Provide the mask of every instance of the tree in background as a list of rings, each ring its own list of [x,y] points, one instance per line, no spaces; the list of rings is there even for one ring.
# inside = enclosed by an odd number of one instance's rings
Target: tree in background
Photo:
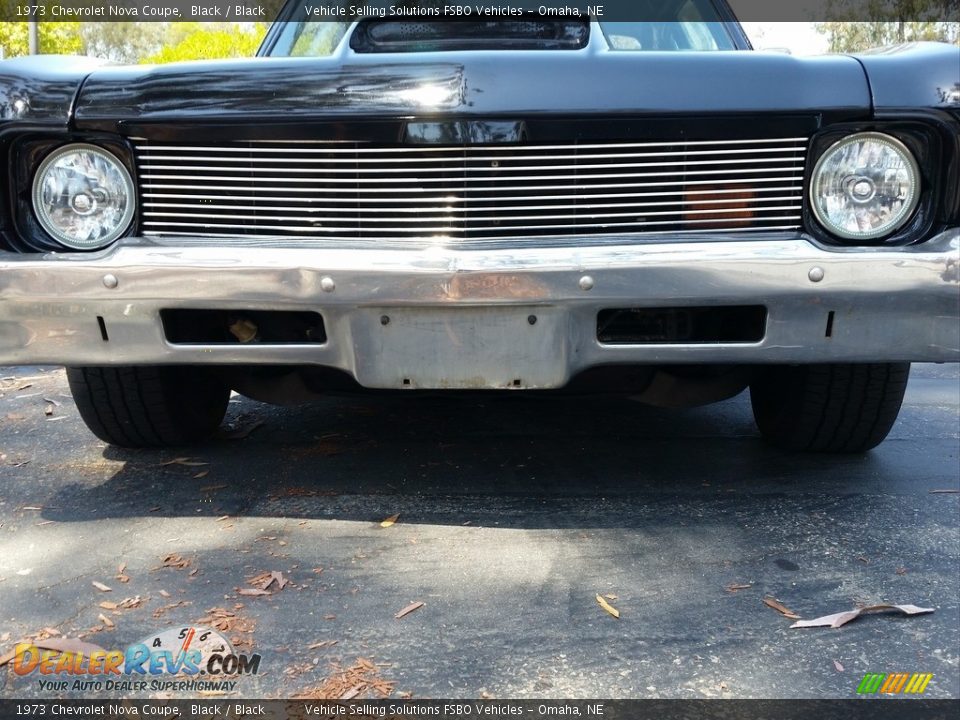
[[[109,60],[123,64],[134,64],[142,61],[142,59],[159,53],[167,41],[171,23],[163,22],[83,22],[81,26],[80,33],[83,44],[84,54]]]
[[[268,27],[268,23],[203,23],[182,22],[170,24],[163,46],[159,51],[151,55],[141,57],[140,61],[148,63],[165,63],[185,60],[208,59],[254,56]]]
[[[45,54],[79,54],[103,58],[125,64],[144,63],[161,63],[188,60],[254,56],[268,27],[268,23],[128,22],[39,22],[40,53]],[[28,22],[0,22],[0,46],[4,58],[25,55],[28,51]]]
[[[39,52],[46,54],[82,54],[83,44],[80,35],[80,22],[42,22],[39,26]],[[28,54],[29,38],[28,22],[0,22],[0,47],[3,57],[11,57]]]
[[[816,24],[818,31],[828,36],[830,52],[857,52],[872,48],[917,41],[938,41],[956,44],[960,42],[960,24],[955,20],[956,0],[828,0],[826,15],[829,21]],[[870,17],[871,21],[862,21],[864,17]]]

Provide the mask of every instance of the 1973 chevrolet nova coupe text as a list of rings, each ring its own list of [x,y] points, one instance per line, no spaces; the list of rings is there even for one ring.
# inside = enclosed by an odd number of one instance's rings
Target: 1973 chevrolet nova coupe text
[[[287,3],[255,59],[114,68],[75,58],[22,58],[0,65],[0,364],[64,364],[80,414],[97,437],[122,446],[158,446],[202,440],[222,422],[230,390],[275,403],[348,390],[616,390],[660,406],[688,406],[721,400],[748,389],[762,436],[785,449],[861,452],[884,440],[899,411],[911,362],[960,360],[960,49],[931,42],[860,55],[808,58],[754,51],[723,0],[664,0],[640,23],[566,17],[450,22],[371,17],[352,22],[308,22],[303,2]]]

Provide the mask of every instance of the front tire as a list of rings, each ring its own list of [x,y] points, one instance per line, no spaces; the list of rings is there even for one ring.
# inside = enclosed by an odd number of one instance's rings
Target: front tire
[[[193,366],[121,366],[104,367],[67,368],[68,382],[81,418],[97,437],[113,445],[129,448],[142,448],[186,445],[207,439],[216,431],[224,417],[231,390],[217,376],[215,371]]]
[[[773,366],[758,368],[750,387],[754,417],[764,439],[785,450],[842,453],[860,453],[872,449],[884,440],[895,422],[901,406],[911,366],[907,364],[839,364],[788,366]]]

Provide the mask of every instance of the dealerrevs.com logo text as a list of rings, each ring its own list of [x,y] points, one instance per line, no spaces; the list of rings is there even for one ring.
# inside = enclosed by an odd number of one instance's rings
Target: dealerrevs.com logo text
[[[86,644],[76,647],[64,646],[57,648],[41,647],[28,643],[17,644],[11,665],[15,676],[38,678],[40,689],[53,692],[72,691],[170,691],[233,690],[238,676],[258,674],[262,656],[236,653],[227,639],[215,630],[191,626],[166,631],[146,638],[122,650],[110,650]]]

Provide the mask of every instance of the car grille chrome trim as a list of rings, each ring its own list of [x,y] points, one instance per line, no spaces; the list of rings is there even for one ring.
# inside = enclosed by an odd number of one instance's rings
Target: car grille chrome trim
[[[499,241],[528,238],[581,239],[611,235],[795,230],[801,227],[802,193],[807,143],[806,137],[764,139],[546,145],[415,146],[383,147],[359,143],[315,141],[247,141],[206,146],[176,145],[138,140],[135,147],[140,186],[142,231],[147,235],[187,237],[302,238],[365,241]]]

